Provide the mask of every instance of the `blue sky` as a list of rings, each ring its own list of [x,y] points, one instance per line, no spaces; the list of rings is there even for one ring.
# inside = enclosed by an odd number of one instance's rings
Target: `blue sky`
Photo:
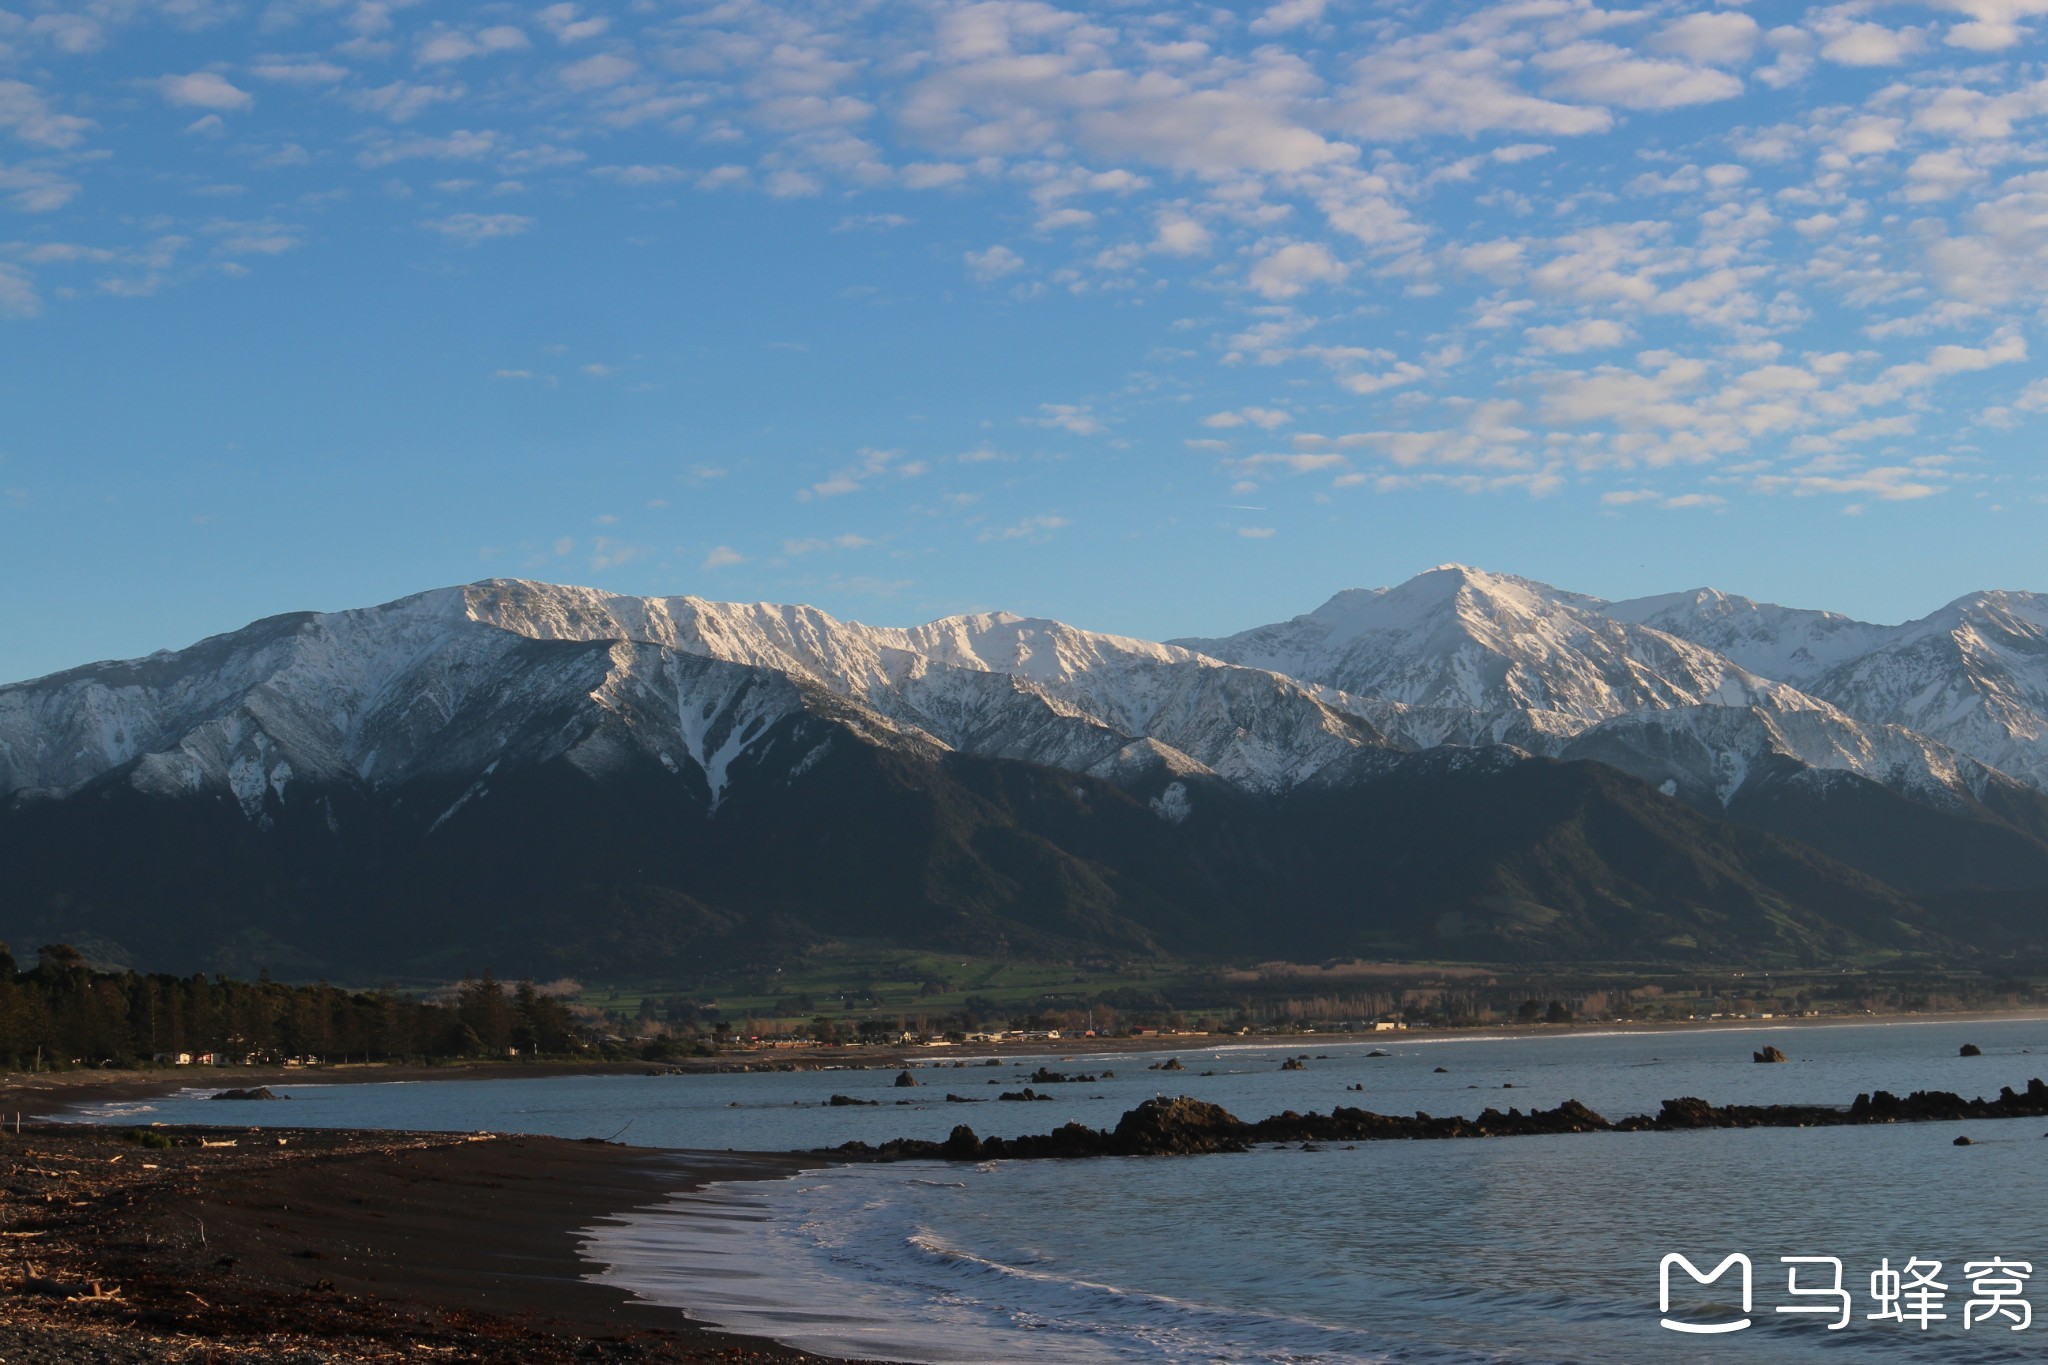
[[[2045,588],[2042,315],[2048,296],[2048,0],[1598,6],[1543,0],[1485,6],[1294,0],[1254,8],[917,2],[456,5],[368,0],[0,2],[0,679],[179,644],[278,610],[358,606],[444,583],[514,574],[635,591],[804,602],[886,624],[997,606],[1152,637],[1233,630],[1455,559],[1612,597],[1701,585],[1898,621],[1977,587]]]

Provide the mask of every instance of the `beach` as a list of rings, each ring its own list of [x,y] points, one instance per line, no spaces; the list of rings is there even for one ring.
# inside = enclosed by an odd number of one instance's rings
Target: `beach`
[[[806,1075],[709,1075],[687,1080],[648,1064],[184,1069],[148,1072],[81,1071],[0,1079],[0,1360],[210,1360],[795,1361],[953,1350],[985,1329],[956,1323],[948,1339],[915,1343],[891,1329],[921,1296],[982,1297],[999,1340],[1003,1313],[1037,1310],[1038,1292],[1011,1278],[987,1292],[901,1260],[927,1222],[981,1248],[957,1209],[1006,1210],[1018,1245],[1087,1251],[1144,1216],[1143,1190],[1177,1201],[1209,1179],[1201,1165],[995,1175],[955,1168],[939,1183],[854,1173],[820,1158],[758,1149],[829,1146],[861,1132],[882,1140],[970,1118],[978,1132],[1053,1131],[1064,1118],[1104,1124],[1166,1080],[1132,1066],[1112,1098],[1090,1098],[1102,1085],[1054,1087],[1064,1104],[959,1109],[939,1095],[950,1084],[981,1100],[1024,1076],[935,1075],[904,1092],[877,1052],[773,1058]],[[1350,1102],[1352,1077],[1369,1084],[1385,1113],[1447,1113],[1508,1100],[1534,1108],[1583,1097],[1612,1117],[1647,1111],[1672,1093],[1844,1105],[1861,1088],[2025,1083],[2030,1019],[2010,1014],[1965,1034],[1956,1019],[1765,1022],[1800,1033],[1799,1066],[1754,1067],[1745,1020],[1667,1029],[1519,1029],[1454,1039],[1422,1032],[1351,1038],[1341,1055],[1310,1057],[1305,1071],[1283,1074],[1271,1053],[1339,1038],[1246,1039],[1155,1038],[1129,1051],[1188,1054],[1191,1067],[1169,1084],[1225,1100],[1244,1117]],[[808,1251],[786,1231],[808,1222],[839,1230],[900,1293],[871,1340],[808,1337],[734,1300],[756,1292],[849,1320],[868,1310],[831,1274],[802,1294],[788,1277]],[[710,1215],[758,1204],[785,1232],[760,1244],[757,1288],[723,1283],[717,1259],[700,1261],[702,1201],[671,1197],[711,1182],[760,1182]],[[1549,1178],[1546,1138],[1532,1137],[1509,1158],[1411,1154],[1421,1143],[1374,1144],[1372,1186],[1384,1201],[1471,1176],[1500,1160],[1536,1162],[1529,1179]],[[1355,1159],[1328,1151],[1235,1158],[1273,1208],[1294,1207],[1284,1190],[1311,1170],[1290,1163]],[[1247,1346],[1293,1329],[1256,1315],[1293,1292],[1274,1285],[1240,1303]],[[163,1098],[262,1085],[301,1088],[295,1101],[268,1103]],[[1575,1152],[1653,1164],[1671,1148],[1650,1137],[1623,1154],[1590,1137]],[[1104,1251],[1073,1282],[1115,1281],[1145,1262]],[[1221,1265],[1172,1300],[1222,1299],[1236,1272]],[[584,1232],[628,1216],[639,1231],[592,1254]],[[959,1180],[1018,1191],[992,1200],[948,1193]],[[703,1071],[767,1070],[758,1056],[709,1060]],[[1060,1228],[1031,1229],[1028,1208],[1062,1209]],[[638,1293],[589,1278],[624,1263]],[[1982,1039],[1996,1056],[1958,1060],[1959,1042]],[[870,1107],[833,1108],[824,1097],[843,1088]],[[1389,1162],[1417,1165],[1415,1180],[1384,1180]],[[1313,1315],[1344,1323],[1340,1305],[1316,1301]],[[49,1122],[47,1116],[95,1111],[101,1122]],[[808,1342],[821,1356],[778,1347],[768,1337]],[[537,1081],[516,1093],[469,1081]],[[651,1261],[630,1252],[633,1235],[648,1235]],[[1880,1138],[1832,1138],[1846,1154]],[[756,1335],[712,1331],[695,1314]],[[1648,1230],[1625,1230],[1623,1259]],[[439,1108],[393,1110],[432,1094]],[[1925,1140],[1945,1153],[1954,1130]],[[650,1147],[600,1140],[625,1133]]]
[[[559,1139],[243,1128],[158,1129],[174,1146],[139,1146],[118,1130],[71,1124],[34,1124],[0,1140],[0,1357],[10,1362],[365,1361],[429,1358],[514,1362],[571,1360],[789,1363],[824,1359],[700,1328],[676,1310],[637,1304],[621,1291],[591,1282],[577,1252],[577,1230],[702,1181],[781,1177],[814,1164],[795,1157],[673,1153]]]

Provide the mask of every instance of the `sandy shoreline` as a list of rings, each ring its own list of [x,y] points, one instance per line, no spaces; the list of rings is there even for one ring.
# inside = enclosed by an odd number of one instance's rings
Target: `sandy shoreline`
[[[593,1268],[579,1256],[578,1232],[606,1218],[711,1180],[780,1178],[819,1163],[794,1156],[664,1152],[561,1139],[278,1129],[163,1128],[175,1145],[162,1151],[128,1142],[117,1129],[63,1123],[29,1127],[0,1141],[0,1357],[8,1361],[359,1361],[432,1358],[537,1363],[578,1360],[789,1363],[822,1359],[698,1326],[678,1311],[636,1303],[622,1291],[584,1278]]]
[[[134,1144],[118,1126],[36,1120],[81,1106],[204,1088],[673,1072],[667,1065],[569,1063],[419,1067],[213,1068],[0,1076],[0,1360],[15,1361],[369,1361],[432,1357],[514,1363],[580,1360],[790,1363],[823,1359],[697,1325],[680,1311],[635,1302],[622,1290],[591,1281],[578,1234],[598,1222],[716,1180],[778,1179],[828,1163],[798,1154],[674,1152],[544,1137],[246,1127],[285,1106],[223,1104],[218,1126],[156,1128],[176,1144],[164,1151]],[[734,1063],[888,1067],[1000,1053],[1015,1057],[1097,1052],[1193,1052],[1222,1047],[1421,1041],[1703,1029],[1729,1031],[2045,1018],[2038,1011],[1770,1020],[1753,1019],[1245,1037],[1221,1035],[1045,1040],[996,1048],[742,1054],[689,1070],[731,1070]]]

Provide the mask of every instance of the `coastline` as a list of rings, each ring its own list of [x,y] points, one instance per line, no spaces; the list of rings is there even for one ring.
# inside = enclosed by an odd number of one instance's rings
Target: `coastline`
[[[1847,1015],[1771,1019],[1619,1020],[1548,1024],[1502,1023],[1458,1028],[1415,1028],[1382,1032],[1316,1032],[1252,1035],[1217,1033],[1020,1041],[940,1047],[828,1047],[737,1050],[712,1057],[659,1062],[613,1061],[474,1062],[439,1064],[342,1063],[319,1066],[188,1067],[110,1070],[89,1068],[33,1073],[0,1073],[0,1118],[10,1124],[17,1112],[27,1121],[61,1117],[63,1112],[88,1104],[154,1098],[188,1088],[395,1083],[410,1081],[533,1079],[586,1075],[715,1074],[767,1070],[893,1069],[993,1056],[1007,1058],[1068,1057],[1081,1054],[1143,1054],[1212,1049],[1331,1045],[1616,1035],[1703,1031],[1742,1032],[1895,1025],[2048,1020],[2048,1009],[2018,1009]]]
[[[232,1068],[0,1077],[0,1360],[371,1360],[440,1354],[468,1361],[833,1362],[765,1340],[722,1331],[598,1281],[581,1248],[590,1227],[715,1181],[773,1180],[835,1164],[832,1154],[681,1151],[532,1136],[247,1126],[244,1106],[224,1105],[219,1124],[148,1126],[172,1146],[145,1147],[125,1125],[56,1121],[12,1125],[13,1114],[210,1086],[663,1073],[675,1068],[628,1063],[442,1067]],[[1707,1030],[1732,1031],[2041,1019],[2039,1011],[1786,1020],[1681,1021],[1655,1028],[1616,1023],[1345,1035],[1351,1044]],[[1185,1036],[1053,1043],[1123,1042],[1122,1053],[1336,1043],[1338,1035]],[[1353,1140],[1375,1134],[1285,1134],[1290,1140]],[[1008,1050],[1012,1056],[1047,1056],[1044,1040]],[[867,1051],[857,1064],[896,1066]],[[1736,1114],[1729,1123],[1679,1126],[1753,1126]],[[264,1120],[290,1106],[261,1106]]]
[[[161,1150],[134,1144],[112,1129],[80,1124],[38,1124],[0,1138],[0,1232],[0,1355],[9,1361],[382,1360],[420,1355],[544,1365],[578,1359],[840,1365],[763,1340],[724,1333],[590,1279],[578,1234],[597,1222],[712,1180],[779,1179],[826,1163],[791,1155],[670,1152],[548,1138],[286,1129],[162,1128],[175,1145]]]

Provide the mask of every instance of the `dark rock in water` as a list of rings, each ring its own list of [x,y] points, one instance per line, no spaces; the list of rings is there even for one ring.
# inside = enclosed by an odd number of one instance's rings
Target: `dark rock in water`
[[[1434,1074],[1448,1074],[1448,1069],[1442,1066],[1438,1066],[1433,1069]]]
[[[967,1103],[986,1102],[986,1100],[960,1096],[949,1092],[945,1097],[945,1102],[950,1103]]]
[[[1149,1100],[1125,1114],[1112,1132],[1069,1123],[1049,1134],[977,1139],[970,1129],[958,1126],[944,1144],[901,1138],[876,1147],[852,1141],[830,1151],[846,1160],[1061,1158],[1217,1153],[1249,1150],[1254,1145],[1499,1137],[1600,1132],[1628,1133],[1726,1128],[1825,1127],[1900,1122],[2048,1117],[2048,1083],[2035,1077],[2022,1093],[2004,1086],[1996,1100],[1964,1099],[1950,1092],[1920,1091],[1902,1098],[1884,1090],[1858,1096],[1849,1108],[1823,1105],[1714,1106],[1696,1096],[1666,1099],[1656,1115],[1639,1115],[1612,1122],[1574,1100],[1547,1111],[1484,1110],[1477,1118],[1385,1115],[1339,1105],[1328,1114],[1286,1112],[1255,1123],[1243,1122],[1219,1106],[1184,1096]],[[1955,1145],[1978,1145],[1966,1137]]]
[[[1112,1070],[1105,1070],[1100,1074],[1102,1079],[1109,1079],[1115,1077],[1115,1072]]]
[[[290,1098],[277,1096],[266,1085],[247,1089],[228,1089],[216,1093],[208,1098],[215,1100],[250,1101],[271,1101]]]
[[[1784,1063],[1789,1061],[1788,1057],[1777,1047],[1768,1045],[1760,1051],[1753,1052],[1753,1061],[1760,1064],[1771,1063]]]
[[[1374,1048],[1365,1055],[1369,1058],[1380,1058],[1391,1057],[1390,1053],[1382,1049]]]
[[[900,1071],[893,1084],[898,1088],[916,1087],[919,1083],[915,1077],[907,1070]]]
[[[1109,1137],[1113,1150],[1134,1154],[1183,1154],[1245,1150],[1247,1145],[1243,1134],[1247,1126],[1220,1106],[1186,1096],[1149,1099],[1125,1114]]]
[[[1281,1063],[1280,1071],[1302,1071],[1306,1069],[1304,1062],[1296,1058],[1288,1058]]]
[[[1033,1084],[1086,1083],[1097,1083],[1098,1077],[1091,1074],[1079,1074],[1069,1075],[1041,1067],[1029,1078]]]
[[[1001,1059],[995,1058],[989,1058],[982,1063],[983,1066],[990,1067],[997,1067],[1002,1065]]]
[[[1346,1087],[1347,1091],[1354,1092],[1362,1092],[1366,1089],[1362,1083],[1354,1083]]]
[[[872,1100],[865,1100],[840,1094],[834,1094],[828,1099],[828,1104],[833,1107],[865,1106],[872,1107],[878,1106],[880,1102]]]
[[[1166,1071],[1181,1071],[1186,1070],[1178,1058],[1172,1058],[1162,1063],[1155,1063],[1148,1067],[1149,1070]]]
[[[1957,1146],[1964,1146],[1975,1145],[1974,1140],[1966,1135],[1954,1139],[1952,1145]]]
[[[1021,1102],[1038,1101],[1050,1101],[1053,1097],[1049,1095],[1039,1094],[1028,1086],[1020,1092],[1001,1092],[997,1098],[1001,1101],[1017,1101]]]
[[[1966,1042],[1959,1048],[1959,1057],[1977,1057],[1983,1055],[1980,1046]]]
[[[1514,1082],[1504,1082],[1501,1088],[1516,1088]]]

